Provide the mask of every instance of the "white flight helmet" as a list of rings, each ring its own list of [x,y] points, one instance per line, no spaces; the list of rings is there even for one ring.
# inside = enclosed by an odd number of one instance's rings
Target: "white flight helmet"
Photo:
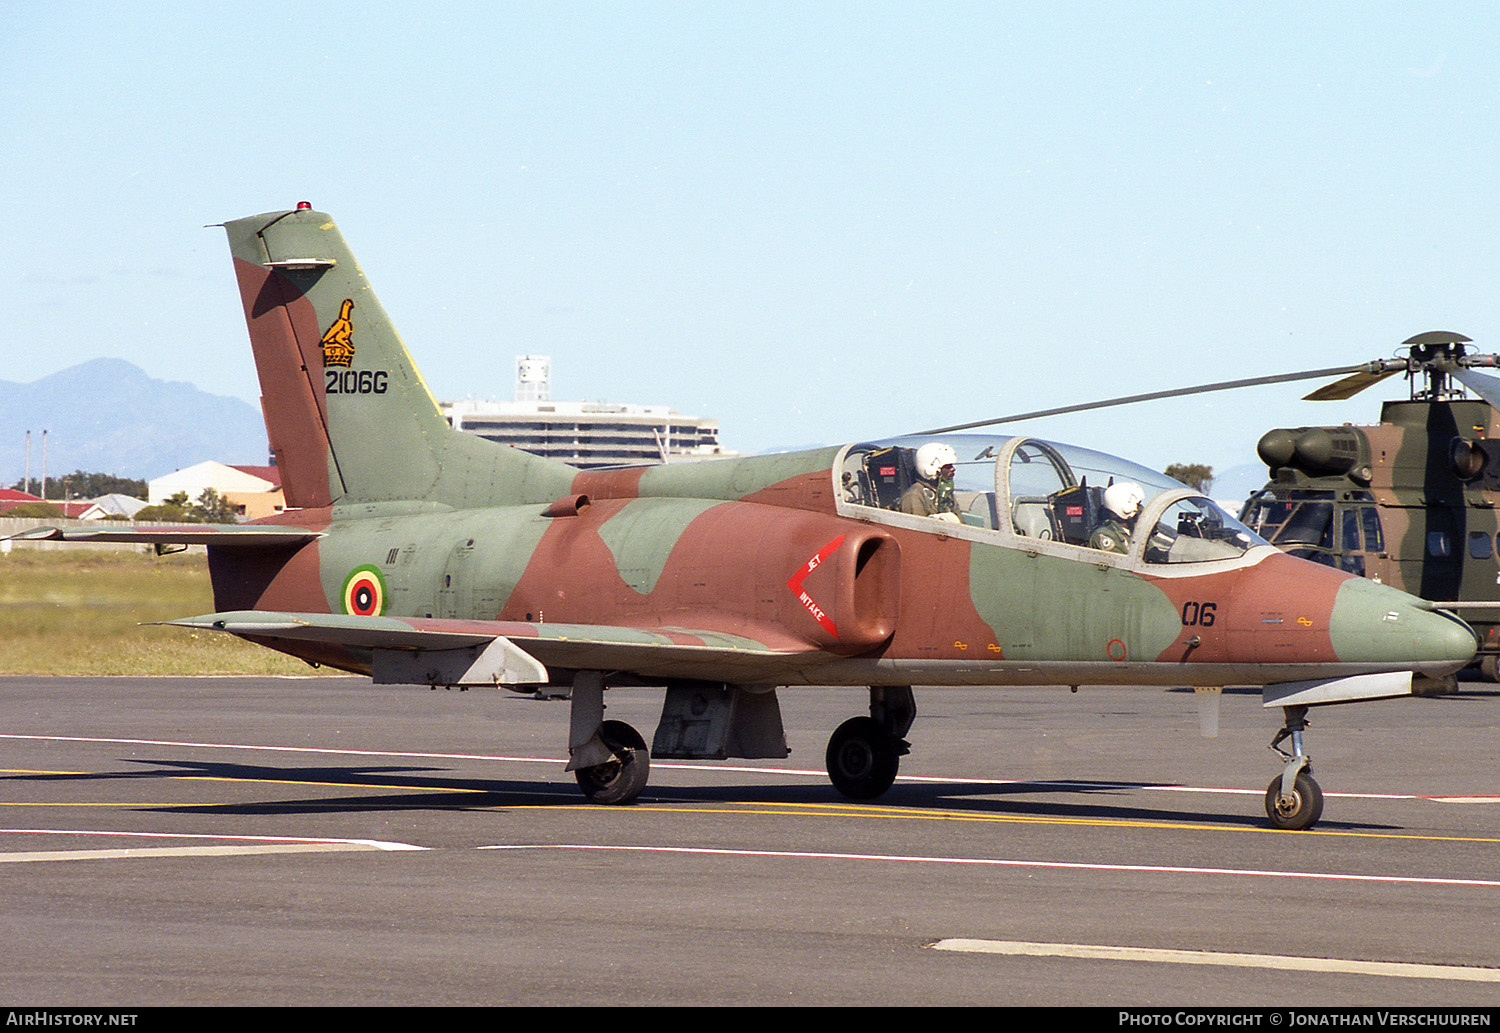
[[[1122,481],[1108,486],[1103,493],[1103,502],[1104,508],[1122,520],[1132,520],[1139,512],[1144,500],[1144,494],[1142,488],[1134,482]]]
[[[922,480],[935,480],[943,466],[956,465],[957,458],[955,450],[949,444],[938,442],[930,442],[918,448],[915,457],[916,472]]]

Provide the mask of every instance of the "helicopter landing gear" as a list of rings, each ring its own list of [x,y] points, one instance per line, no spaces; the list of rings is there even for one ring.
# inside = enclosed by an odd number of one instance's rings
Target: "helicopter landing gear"
[[[1323,804],[1321,788],[1312,776],[1311,759],[1304,749],[1302,735],[1307,725],[1305,705],[1283,707],[1286,722],[1273,739],[1270,748],[1287,760],[1282,774],[1271,782],[1266,793],[1266,812],[1273,826],[1285,830],[1304,830],[1315,824],[1321,816]],[[1288,737],[1292,742],[1292,753],[1287,752],[1279,746]]]
[[[896,687],[871,687],[870,717],[853,717],[839,726],[830,738],[825,757],[829,778],[836,789],[848,798],[859,800],[873,799],[888,791],[898,773],[900,757],[909,752],[910,745],[903,737],[915,719],[915,705],[910,686]]]

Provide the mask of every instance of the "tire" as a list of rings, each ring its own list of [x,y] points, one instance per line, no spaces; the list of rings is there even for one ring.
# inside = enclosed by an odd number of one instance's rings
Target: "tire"
[[[887,791],[895,780],[899,767],[899,754],[895,740],[886,729],[870,717],[856,717],[845,722],[837,728],[831,737],[826,752],[826,764],[829,777],[835,788],[846,797],[859,800],[874,799]]]
[[[1296,775],[1291,805],[1283,807],[1279,803],[1282,779],[1279,775],[1270,783],[1266,795],[1266,811],[1273,827],[1284,830],[1303,830],[1309,828],[1319,820],[1323,807],[1323,796],[1318,783],[1304,771]]]
[[[600,726],[599,734],[602,741],[615,755],[615,759],[593,767],[578,769],[574,774],[581,789],[591,802],[604,805],[621,805],[633,802],[646,787],[649,777],[649,754],[645,742],[637,731],[625,722],[605,721]]]

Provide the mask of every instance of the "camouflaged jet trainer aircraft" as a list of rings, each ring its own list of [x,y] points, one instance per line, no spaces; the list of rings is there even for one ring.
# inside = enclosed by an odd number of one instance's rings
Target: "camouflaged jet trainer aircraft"
[[[247,525],[34,531],[28,537],[207,544],[216,613],[169,623],[227,632],[316,663],[371,675],[376,683],[572,688],[568,767],[592,801],[625,804],[645,788],[650,758],[775,758],[788,754],[775,688],[798,683],[869,686],[870,709],[835,730],[825,752],[831,782],[850,798],[876,798],[893,784],[916,712],[911,685],[1264,685],[1264,706],[1283,708],[1286,722],[1272,743],[1286,763],[1265,794],[1269,819],[1280,828],[1310,827],[1323,806],[1302,739],[1308,707],[1410,693],[1413,675],[1445,676],[1472,659],[1477,642],[1467,625],[1409,594],[1277,551],[1201,495],[1146,469],[1095,452],[1024,437],[945,435],[952,459],[928,493],[941,510],[932,516],[902,502],[923,481],[915,460],[928,435],[692,464],[582,471],[453,430],[442,415],[332,220],[305,204],[226,224],[258,372],[270,442],[291,511]],[[604,718],[606,689],[624,684],[665,685],[665,702],[651,750],[631,726]],[[1100,535],[1110,487],[1133,487],[1134,517]]]

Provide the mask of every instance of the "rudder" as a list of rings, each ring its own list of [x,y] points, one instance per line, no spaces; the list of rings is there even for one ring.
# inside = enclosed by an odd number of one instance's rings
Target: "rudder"
[[[528,495],[567,483],[572,469],[466,436],[450,428],[334,222],[325,214],[303,207],[225,222],[260,381],[270,448],[281,473],[288,507],[308,508],[343,502],[376,502],[459,494],[449,504],[476,504],[469,496],[477,476],[490,500],[519,491]],[[467,487],[439,490],[445,459],[459,467]]]

